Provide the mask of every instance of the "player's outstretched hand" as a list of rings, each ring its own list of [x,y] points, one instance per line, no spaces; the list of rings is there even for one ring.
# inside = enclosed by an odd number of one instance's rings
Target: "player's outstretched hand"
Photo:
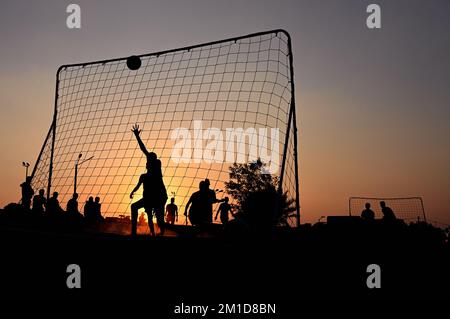
[[[132,126],[132,132],[137,136],[139,136],[142,130],[139,129],[139,125],[137,124],[136,124]]]

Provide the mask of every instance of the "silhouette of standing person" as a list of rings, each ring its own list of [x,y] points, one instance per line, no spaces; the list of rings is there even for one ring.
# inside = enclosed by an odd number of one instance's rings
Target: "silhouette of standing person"
[[[24,182],[19,186],[21,186],[22,198],[21,200],[22,204],[23,207],[28,210],[30,209],[31,203],[34,193],[34,191],[31,186],[31,180],[32,180],[31,176],[27,176],[25,182]]]
[[[204,217],[204,213],[207,209],[208,199],[208,187],[203,179],[199,184],[199,190],[193,193],[190,198],[185,207],[185,211],[184,215],[188,217],[190,222],[192,226],[197,226],[201,225],[205,223]]]
[[[231,213],[234,218],[234,216],[231,206],[229,203],[229,198],[225,196],[224,201],[222,204],[221,203],[216,213],[215,219],[216,221],[219,214],[220,212],[220,219],[222,224],[224,225],[228,223],[229,219],[229,213]]]
[[[76,193],[74,193],[71,199],[68,201],[66,210],[67,214],[67,217],[72,220],[79,220],[83,218],[83,217],[79,211],[78,208],[78,194]]]
[[[396,220],[396,217],[393,211],[390,207],[386,206],[386,204],[384,201],[380,201],[380,206],[382,210],[383,215],[382,220],[386,221],[387,222],[391,222]]]
[[[175,202],[175,198],[172,197],[170,203],[166,205],[166,222],[172,225],[176,222],[174,221],[178,222],[178,206],[173,202]]]
[[[365,209],[363,210],[361,214],[361,218],[366,221],[373,221],[375,219],[375,215],[373,211],[370,207],[371,207],[370,203],[366,203],[365,205]]]
[[[45,197],[45,193],[44,189],[40,189],[38,194],[33,197],[33,203],[32,212],[36,214],[37,215],[42,215],[44,212],[47,202]]]
[[[219,201],[216,197],[216,192],[212,189],[208,188],[210,187],[210,183],[209,179],[204,179],[206,190],[207,195],[205,196],[207,197],[206,202],[206,208],[204,212],[205,216],[204,218],[206,223],[212,223],[213,219],[213,204],[215,203],[222,202],[226,201],[224,199],[220,200]]]
[[[156,217],[158,226],[160,230],[160,234],[163,235],[165,230],[164,215],[164,209],[167,198],[167,192],[163,180],[162,173],[161,162],[157,157],[156,153],[148,151],[145,146],[140,137],[141,130],[137,124],[132,127],[132,131],[134,134],[141,150],[147,156],[147,164],[146,162],[147,173],[142,175],[138,184],[135,189],[139,189],[141,183],[144,185],[144,191],[143,202],[138,201],[132,205],[132,235],[136,235],[137,215],[137,210],[142,207],[144,207],[149,217],[149,227],[153,228],[152,215],[152,209]],[[131,198],[135,191],[134,190],[130,196]],[[153,235],[155,233],[151,230]]]

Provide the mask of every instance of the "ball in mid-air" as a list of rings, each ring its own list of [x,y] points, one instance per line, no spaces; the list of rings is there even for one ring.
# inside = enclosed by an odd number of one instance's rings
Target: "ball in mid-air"
[[[134,55],[127,58],[127,67],[131,70],[135,70],[139,69],[141,65],[141,61],[140,57]]]

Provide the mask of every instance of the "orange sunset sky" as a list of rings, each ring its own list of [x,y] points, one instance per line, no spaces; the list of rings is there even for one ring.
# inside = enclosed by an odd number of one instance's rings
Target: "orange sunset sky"
[[[0,17],[0,130],[1,137],[0,178],[0,207],[20,199],[20,185],[24,177],[23,160],[34,164],[52,120],[56,71],[59,65],[140,54],[206,42],[266,30],[281,28],[288,30],[292,36],[296,87],[299,158],[300,194],[302,222],[315,222],[323,215],[347,215],[349,196],[387,197],[422,196],[428,219],[450,224],[450,124],[450,18],[450,2],[443,0],[421,1],[375,1],[382,7],[382,29],[370,31],[366,26],[366,6],[374,1],[252,1],[98,1],[77,1],[81,8],[82,26],[80,30],[69,30],[65,25],[67,3],[59,1],[6,1],[2,2]]]

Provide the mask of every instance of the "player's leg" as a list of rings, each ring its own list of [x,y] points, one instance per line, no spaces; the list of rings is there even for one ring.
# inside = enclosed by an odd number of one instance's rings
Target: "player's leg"
[[[155,208],[155,214],[157,221],[158,226],[160,230],[160,235],[164,235],[165,230],[164,215],[164,205],[157,205]]]
[[[144,201],[145,200],[141,199],[140,200],[136,202],[131,205],[131,235],[134,236],[136,235],[137,231],[137,230],[138,210],[143,207],[144,207]]]
[[[148,225],[150,230],[150,234],[151,236],[155,236],[155,233],[153,221],[153,207],[150,203],[146,203],[145,208],[146,214],[147,212],[148,221]]]

